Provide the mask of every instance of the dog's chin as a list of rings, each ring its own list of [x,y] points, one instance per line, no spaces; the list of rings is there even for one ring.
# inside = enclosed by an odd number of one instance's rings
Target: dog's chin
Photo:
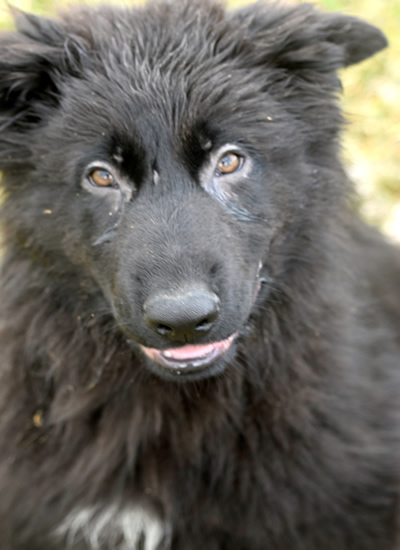
[[[218,375],[224,370],[227,364],[227,360],[233,352],[234,344],[237,334],[235,333],[225,340],[203,345],[186,345],[181,347],[162,350],[146,347],[140,344],[140,348],[147,359],[147,363],[151,371],[160,376],[166,379],[180,381],[187,381],[198,380]]]

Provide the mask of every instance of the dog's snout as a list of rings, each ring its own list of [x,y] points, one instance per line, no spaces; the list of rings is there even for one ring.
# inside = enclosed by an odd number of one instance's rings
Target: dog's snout
[[[183,291],[178,291],[170,293],[164,293],[151,296],[145,303],[143,307],[145,323],[158,334],[170,340],[181,342],[193,342],[202,337],[205,333],[209,332],[215,323],[219,315],[219,299],[217,295],[207,289],[195,287],[196,288],[187,288]]]

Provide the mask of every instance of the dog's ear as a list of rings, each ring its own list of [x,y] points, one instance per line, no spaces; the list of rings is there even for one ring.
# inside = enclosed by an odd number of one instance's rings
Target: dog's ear
[[[40,121],[43,112],[57,104],[59,100],[60,84],[67,74],[70,75],[79,71],[80,58],[84,53],[84,45],[75,37],[70,35],[61,24],[55,21],[27,14],[12,7],[12,12],[16,26],[16,31],[10,32],[4,32],[0,34],[0,124],[2,129],[23,125],[25,127]]]
[[[81,73],[82,57],[86,55],[86,48],[81,39],[67,31],[63,25],[55,21],[26,14],[13,8],[12,9],[17,31],[0,33],[0,168],[6,171],[28,166],[31,155],[31,145],[36,140],[32,133],[44,121],[49,119],[60,101],[62,84],[65,80]]]
[[[264,4],[260,2],[235,11],[232,16],[241,23],[247,39],[252,43],[256,53],[264,62],[292,70],[311,69],[327,73],[357,63],[373,55],[388,45],[385,35],[376,27],[357,18],[341,14],[324,13],[317,10],[310,4],[303,4],[293,7],[286,7],[276,4]]]
[[[341,66],[346,67],[360,62],[372,56],[388,46],[388,42],[386,37],[382,31],[373,25],[355,17],[340,14],[336,15],[332,14],[325,14],[321,21],[319,28],[320,32],[327,42],[335,45],[341,49]]]

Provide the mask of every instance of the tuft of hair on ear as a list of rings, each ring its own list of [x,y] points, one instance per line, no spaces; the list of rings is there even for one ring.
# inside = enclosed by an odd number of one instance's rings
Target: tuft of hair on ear
[[[246,38],[252,45],[259,62],[291,70],[311,69],[325,74],[367,59],[387,46],[388,42],[382,31],[373,25],[355,17],[339,14],[325,13],[318,10],[312,5],[307,3],[296,6],[284,6],[279,3],[260,3],[241,8],[233,13],[233,18],[237,20],[244,30]]]
[[[9,7],[15,22],[16,31],[0,32],[0,167],[5,170],[9,164],[21,162],[23,157],[21,137],[47,117],[49,112],[58,105],[60,98],[60,84],[67,75],[75,75],[79,72],[82,58],[85,53],[85,48],[79,38],[68,33],[60,22],[28,14],[14,7]]]
[[[58,49],[60,55],[61,69],[69,73],[81,73],[82,61],[87,55],[87,45],[82,38],[68,31],[62,24],[57,21],[29,14],[18,9],[12,8],[12,10],[17,31],[26,37],[38,43],[45,44],[50,47]]]
[[[28,111],[32,115],[36,101],[42,101],[51,104],[56,103],[59,83],[65,73],[69,74],[78,73],[85,50],[81,41],[76,37],[69,34],[60,22],[25,13],[15,7],[10,8],[15,21],[16,31],[0,33],[0,114],[3,124],[7,124],[4,115],[20,120],[24,118],[24,112]]]

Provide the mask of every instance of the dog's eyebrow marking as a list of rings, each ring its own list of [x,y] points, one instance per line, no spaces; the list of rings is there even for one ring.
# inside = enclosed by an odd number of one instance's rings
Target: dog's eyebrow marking
[[[123,159],[121,146],[120,148],[119,145],[116,149],[115,153],[113,155],[113,159],[118,163],[122,163]]]
[[[201,140],[201,146],[204,151],[207,152],[211,151],[211,150],[213,146],[211,139],[206,138],[208,139],[204,140]]]
[[[160,178],[159,173],[155,170],[153,170],[153,183],[154,185],[158,185],[160,180]]]
[[[113,158],[116,162],[121,163],[122,163],[123,159],[124,158],[120,155],[116,153],[116,154],[113,155]]]

